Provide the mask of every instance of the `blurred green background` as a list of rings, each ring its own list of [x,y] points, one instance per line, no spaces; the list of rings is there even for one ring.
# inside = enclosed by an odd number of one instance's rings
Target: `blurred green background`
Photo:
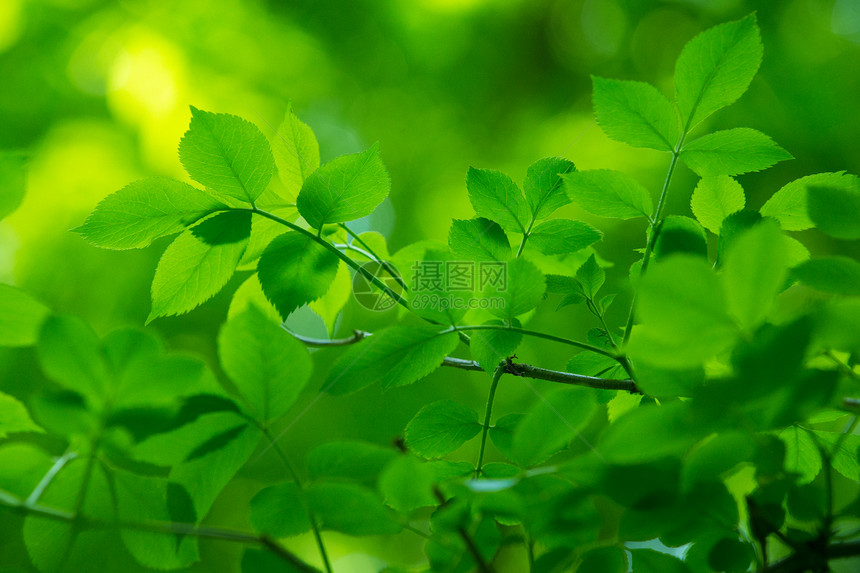
[[[581,168],[617,168],[639,177],[657,195],[669,158],[659,152],[633,149],[607,139],[592,119],[590,74],[652,82],[671,97],[674,61],[684,43],[704,28],[757,11],[766,50],[762,69],[740,102],[710,118],[704,130],[749,126],[767,133],[797,158],[768,170],[739,177],[753,209],[789,180],[821,171],[860,171],[860,0],[287,0],[126,0],[1,0],[0,5],[0,149],[25,155],[29,188],[20,209],[0,222],[0,281],[26,288],[57,310],[81,316],[103,334],[122,325],[142,325],[149,311],[149,284],[165,240],[143,251],[113,252],[95,249],[67,230],[80,224],[100,199],[136,179],[157,174],[186,179],[175,150],[190,118],[189,106],[247,117],[270,136],[289,105],[316,131],[324,161],[378,142],[392,179],[391,198],[370,221],[388,239],[391,252],[422,238],[445,240],[451,219],[472,216],[463,180],[468,166],[500,168],[521,182],[527,166],[540,157],[563,154]],[[438,397],[458,397],[479,409],[485,399],[487,376],[447,370],[417,385],[382,394],[372,388],[352,397],[315,399],[312,392],[285,423],[285,441],[299,459],[312,445],[338,437],[390,442],[422,404]],[[173,349],[202,353],[216,369],[215,338],[231,296],[245,274],[238,276],[222,294],[189,315],[153,322]],[[609,223],[567,206],[559,215],[589,220],[608,235],[597,251],[615,264],[609,279],[623,279],[644,236],[642,223]],[[32,349],[0,351],[0,389],[25,399],[45,384]],[[593,320],[578,308],[540,312],[530,328],[582,338]],[[251,477],[230,489],[211,519],[227,523],[245,520],[244,502],[260,485]],[[367,541],[334,544],[335,558],[359,551],[394,553],[407,562],[420,559],[420,539],[411,546],[378,539],[376,550],[360,549]],[[563,349],[528,340],[519,353],[523,360],[561,369],[570,357]],[[500,414],[520,410],[533,390],[516,380],[505,380],[496,405]],[[683,167],[674,180],[668,213],[686,214],[695,176]],[[392,322],[394,315],[368,313],[349,303],[340,330],[378,327]],[[858,251],[851,245],[826,242],[813,232],[804,238],[815,253]],[[231,557],[201,570],[228,570],[239,549],[212,547],[211,552]],[[623,321],[627,296],[619,281],[620,298],[610,316],[616,325]],[[317,386],[337,350],[319,352]],[[269,467],[265,458],[246,473],[250,476]]]

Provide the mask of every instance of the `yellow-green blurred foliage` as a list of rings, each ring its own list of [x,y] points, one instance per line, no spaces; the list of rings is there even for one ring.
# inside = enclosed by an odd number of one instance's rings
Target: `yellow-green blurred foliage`
[[[860,2],[853,0],[0,0],[0,149],[25,153],[29,186],[22,207],[0,223],[0,280],[26,288],[55,309],[81,316],[103,333],[122,325],[141,325],[149,312],[149,283],[165,240],[143,251],[112,252],[95,249],[71,232],[101,198],[138,178],[157,174],[185,178],[175,150],[190,118],[189,106],[247,117],[269,135],[289,104],[316,131],[324,161],[378,142],[392,179],[391,206],[375,218],[376,228],[388,237],[391,252],[417,239],[445,239],[451,219],[472,216],[463,180],[469,165],[502,169],[521,181],[528,164],[543,156],[563,155],[582,168],[613,167],[633,174],[657,193],[669,159],[659,152],[633,149],[607,139],[592,119],[590,75],[649,81],[671,96],[674,61],[684,43],[703,29],[757,10],[765,47],[764,65],[748,92],[738,103],[710,118],[706,129],[747,126],[766,132],[797,158],[766,171],[740,177],[754,209],[782,184],[805,174],[837,170],[860,171]],[[307,398],[295,411],[313,405],[284,438],[298,455],[319,442],[339,436],[390,441],[424,402],[443,394],[480,405],[487,385],[480,374],[440,371],[426,382],[384,394],[372,389],[350,398]],[[212,301],[186,316],[153,322],[173,347],[203,353],[214,366],[214,340],[232,292],[247,274],[242,274]],[[589,220],[608,234],[597,252],[617,264],[609,276],[622,278],[644,238],[644,226],[590,218],[571,205],[561,214]],[[43,382],[32,350],[0,352],[0,388],[21,397]],[[569,308],[560,313],[541,312],[530,328],[581,337],[592,324],[578,309]],[[683,167],[673,183],[668,213],[688,214],[694,175]],[[539,342],[527,341],[519,355],[549,367],[562,368],[569,356]],[[343,322],[349,328],[390,323],[392,315],[375,316],[351,306]],[[498,412],[509,411],[532,391],[513,382],[499,393]],[[214,521],[230,522],[231,507],[241,507],[257,485],[243,492],[240,484],[227,491],[239,501],[216,507]],[[851,250],[851,245],[822,243],[816,234],[813,251]],[[417,558],[420,539],[415,546],[387,548]],[[336,557],[348,554],[356,541],[345,541],[333,551]],[[620,325],[627,296],[609,314]],[[337,351],[316,363],[323,372]]]

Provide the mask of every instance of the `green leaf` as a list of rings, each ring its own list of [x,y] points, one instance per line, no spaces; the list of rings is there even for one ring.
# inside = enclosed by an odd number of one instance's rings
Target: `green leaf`
[[[46,375],[65,388],[81,394],[91,405],[101,405],[105,399],[110,383],[108,369],[101,351],[99,340],[95,332],[81,320],[67,315],[50,317],[42,328],[38,346],[40,364]]]
[[[822,459],[816,443],[808,431],[797,426],[791,426],[780,432],[779,437],[785,444],[785,471],[799,475],[797,481],[799,485],[811,483],[822,469]]]
[[[577,573],[625,573],[628,569],[627,558],[624,550],[619,547],[602,547],[588,551],[582,555],[582,560],[579,566],[576,570]]]
[[[43,429],[34,423],[25,405],[12,396],[11,396],[0,391],[0,439],[6,438],[9,433],[31,432],[44,433]]]
[[[637,147],[648,148],[672,152],[680,136],[677,113],[669,100],[652,85],[642,82],[608,79],[592,76],[594,91],[594,109],[598,124],[611,139]]]
[[[0,283],[0,347],[5,346],[13,347],[34,345],[37,340],[43,323],[50,313],[50,309],[25,292],[13,286]]]
[[[270,181],[274,170],[274,160],[267,138],[251,123],[234,115],[210,113],[191,107],[192,117],[190,127],[180,142],[179,151],[180,160],[191,178],[210,188],[217,194],[251,204],[264,192]]]
[[[794,158],[765,134],[750,128],[735,128],[705,135],[685,145],[680,156],[690,169],[702,177],[710,177],[724,175],[735,175],[763,170],[781,161]]]
[[[218,293],[231,278],[248,244],[251,222],[251,213],[242,211],[229,211],[216,215],[181,233],[165,251],[160,259],[152,284],[152,308],[147,323],[158,317],[182,314],[192,310]]]
[[[336,328],[337,320],[352,294],[352,278],[349,271],[349,267],[343,262],[339,261],[334,279],[325,294],[316,300],[309,303],[310,308],[323,320],[330,335],[333,336]]]
[[[398,533],[401,529],[400,525],[392,519],[378,498],[369,490],[359,485],[335,483],[316,483],[307,489],[307,496],[312,510],[319,520],[322,528],[356,536]]]
[[[339,259],[336,255],[309,236],[299,232],[288,232],[274,239],[265,250],[258,264],[258,273],[259,281],[267,298],[278,310],[284,319],[301,306],[322,297],[330,287],[336,276]]]
[[[723,268],[723,282],[729,309],[743,328],[752,331],[764,321],[773,305],[776,297],[784,286],[788,271],[788,254],[782,233],[776,223],[766,220],[739,236],[728,251]]]
[[[328,376],[324,387],[330,394],[341,395],[356,391],[374,383],[379,383],[384,389],[411,384],[428,375],[440,367],[444,358],[455,349],[460,339],[455,332],[440,333],[443,327],[431,325],[410,326],[398,326],[390,327],[352,346],[338,358]]]
[[[335,441],[325,443],[313,449],[308,455],[307,462],[308,472],[313,479],[327,478],[360,482],[369,485],[375,485],[381,470],[398,454],[390,447],[384,447],[374,444],[356,441]]]
[[[305,346],[269,319],[255,306],[251,305],[241,314],[228,320],[222,328],[218,340],[219,358],[225,371],[231,379],[255,420],[262,424],[266,424],[284,415],[293,404],[310,378],[312,366],[309,354]]]
[[[538,306],[543,299],[546,288],[546,282],[544,276],[534,264],[522,258],[517,258],[507,263],[506,270],[507,280],[505,285],[490,285],[483,296],[498,304],[490,304],[488,309],[493,315],[511,322],[518,316],[523,314]]]
[[[511,247],[507,236],[500,226],[495,222],[482,218],[467,220],[453,220],[451,228],[449,232],[448,241],[451,251],[456,257],[471,261],[505,261],[511,258]]]
[[[578,270],[575,277],[582,287],[583,292],[589,299],[594,299],[605,281],[605,272],[601,266],[597,263],[596,257],[592,254]]]
[[[15,211],[22,202],[26,192],[27,183],[26,170],[23,157],[9,152],[0,152],[0,221],[8,215]]]
[[[422,507],[434,506],[438,503],[433,494],[436,478],[431,464],[426,463],[411,455],[399,455],[384,470],[379,479],[379,490],[383,495],[387,505],[400,512],[409,512]]]
[[[791,274],[802,283],[816,290],[832,294],[855,295],[860,295],[860,263],[847,257],[835,256],[809,260],[791,270]]]
[[[205,517],[216,497],[250,457],[260,440],[261,434],[258,429],[248,424],[247,420],[236,413],[227,411],[205,414],[190,423],[169,432],[155,435],[138,444],[134,451],[134,458],[151,464],[171,467],[169,477],[171,481],[185,487],[192,500],[198,522]]]
[[[524,184],[524,190],[525,196],[531,210],[532,216],[535,220],[547,217],[560,207],[567,205],[570,201],[565,192],[560,175],[576,170],[573,163],[561,157],[549,157],[538,160],[528,168]]]
[[[284,119],[277,131],[272,143],[272,151],[280,180],[291,194],[297,195],[301,189],[304,182],[320,165],[320,156],[318,143],[312,129],[295,115],[290,107],[288,108]]]
[[[807,189],[808,213],[809,217],[818,229],[835,238],[847,240],[853,240],[860,239],[860,180],[853,178],[853,185],[841,187],[821,186],[810,185]]]
[[[20,441],[12,441],[0,445],[0,490],[16,496],[20,499],[26,499],[51,468],[56,460],[40,448],[31,443]]]
[[[466,179],[466,183],[471,203],[478,216],[495,221],[507,232],[524,233],[529,219],[527,205],[519,188],[510,177],[499,171],[470,167]]]
[[[623,415],[602,434],[597,451],[613,464],[626,465],[653,461],[670,456],[678,456],[698,439],[697,433],[702,431],[696,425],[689,407],[681,402],[672,402],[662,406],[651,405],[642,406]]]
[[[478,422],[478,416],[471,408],[450,400],[442,400],[424,406],[407,425],[404,434],[407,447],[416,454],[425,458],[436,458],[444,456],[454,451],[467,441],[476,435],[481,430],[481,426]]]
[[[255,530],[280,538],[289,537],[302,534],[310,530],[312,526],[302,491],[295,482],[286,482],[262,489],[250,501],[250,519]]]
[[[723,220],[729,215],[743,209],[745,205],[745,196],[743,188],[733,178],[726,176],[702,178],[694,190],[691,200],[691,208],[694,215],[702,225],[713,233],[719,235]]]
[[[621,172],[609,170],[590,170],[569,173],[563,176],[567,193],[570,199],[587,211],[598,216],[626,219],[644,216],[649,218],[653,211],[653,205],[651,197],[647,190],[634,178]]]
[[[676,557],[650,549],[631,549],[630,552],[633,562],[633,570],[637,573],[691,573],[687,565]]]
[[[860,481],[860,436],[853,434],[846,435],[837,432],[813,431],[819,439],[825,444],[831,458],[833,467],[841,474],[850,480],[855,482]],[[836,443],[839,443],[839,447],[835,449]]]
[[[487,373],[492,373],[500,362],[512,356],[521,343],[523,338],[521,333],[503,330],[477,330],[470,333],[470,350],[473,358]],[[493,325],[504,326],[503,322],[498,319],[484,323]],[[515,319],[511,326],[521,327],[519,321]]]
[[[711,568],[716,571],[723,571],[727,573],[742,573],[748,571],[751,563],[755,558],[755,552],[750,544],[733,538],[722,538],[712,547],[708,555],[708,563]]]
[[[241,573],[306,573],[309,571],[320,571],[317,569],[306,566],[301,567],[289,562],[267,549],[262,549],[248,548],[243,552],[241,563]]]
[[[121,249],[143,248],[149,246],[155,239],[179,232],[207,215],[219,210],[226,210],[227,206],[206,193],[185,183],[164,177],[154,177],[132,183],[102,200],[80,227],[72,229],[89,242],[102,248]]]
[[[640,281],[636,311],[642,324],[634,330],[630,345],[630,353],[656,366],[679,368],[687,368],[701,365],[703,361],[725,349],[734,342],[736,335],[734,322],[728,313],[726,299],[719,279],[706,259],[686,255],[675,255],[663,261],[658,261]]]
[[[112,473],[114,493],[117,505],[117,517],[122,520],[138,523],[158,522],[165,523],[175,520],[168,506],[168,482],[161,478],[139,476],[126,471],[114,470]],[[121,535],[126,546],[135,559],[144,566],[157,569],[179,569],[184,568],[199,560],[197,540],[194,536],[173,535],[120,528]]]
[[[809,217],[807,204],[809,195],[813,187],[826,187],[832,189],[841,189],[848,193],[860,188],[860,178],[854,175],[847,174],[843,171],[816,174],[800,178],[787,184],[774,194],[762,207],[760,211],[762,216],[772,217],[778,220],[783,229],[789,231],[799,231],[813,227],[814,223]]]
[[[683,461],[682,482],[686,491],[690,490],[694,484],[712,482],[718,480],[721,475],[731,470],[739,464],[751,460],[756,452],[755,443],[749,433],[737,430],[729,430],[717,434],[696,445],[685,457]]]
[[[597,409],[597,403],[592,391],[580,388],[565,388],[554,391],[545,397],[539,395],[539,400],[517,424],[513,433],[511,457],[521,466],[528,467],[537,465],[568,445],[589,421]]]
[[[297,199],[298,210],[311,227],[318,229],[325,224],[351,221],[369,215],[388,195],[390,187],[390,178],[379,156],[376,144],[365,152],[339,157],[325,164],[311,174],[305,181]]]
[[[675,83],[676,99],[685,133],[716,111],[733,103],[744,93],[758,70],[762,57],[763,49],[755,16],[751,14],[743,19],[718,25],[701,33],[686,44],[677,60],[675,70]]]
[[[583,249],[602,239],[602,233],[586,223],[578,221],[565,219],[555,219],[539,224],[534,228],[529,236],[530,243],[544,254],[551,255],[572,253]]]
[[[695,220],[684,216],[670,215],[664,219],[660,227],[654,249],[655,254],[657,259],[662,259],[674,254],[687,254],[707,257],[707,240],[703,227]]]

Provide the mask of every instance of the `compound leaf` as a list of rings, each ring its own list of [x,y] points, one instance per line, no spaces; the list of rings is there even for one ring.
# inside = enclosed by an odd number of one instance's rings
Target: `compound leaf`
[[[426,376],[441,366],[443,359],[458,345],[459,339],[455,332],[442,332],[443,327],[431,325],[410,326],[395,326],[382,331],[353,346],[338,358],[328,376],[325,387],[332,394],[341,395],[356,391],[377,381],[384,389],[411,384]]]
[[[747,89],[758,69],[762,58],[763,49],[755,16],[751,14],[743,19],[718,25],[701,33],[686,44],[677,60],[675,70],[675,83],[676,99],[684,131],[688,131],[714,112],[735,102]]]
[[[264,192],[270,181],[274,170],[274,159],[266,137],[251,123],[234,115],[210,113],[191,107],[192,117],[190,127],[180,142],[179,151],[180,160],[191,178],[213,190],[218,195],[223,195],[251,205]]]
[[[303,184],[297,199],[297,205],[299,212],[312,227],[318,229],[326,224],[351,221],[369,215],[388,195],[390,187],[390,179],[378,153],[378,148],[376,144],[365,152],[338,157],[322,166],[309,175]]]
[[[648,217],[652,214],[653,206],[651,197],[647,190],[634,178],[621,172],[610,170],[589,170],[570,173],[563,176],[567,193],[570,199],[587,211],[598,216],[626,219],[643,216]]]
[[[477,434],[481,429],[477,415],[471,408],[450,400],[442,400],[424,406],[407,425],[405,431],[405,438],[408,448],[416,454],[425,458],[437,458],[451,453]]]
[[[216,215],[181,233],[164,252],[157,267],[152,285],[152,308],[147,323],[158,317],[182,314],[195,308],[215,295],[230,280],[247,247],[251,228],[251,213],[243,211],[228,211]]]
[[[740,184],[729,176],[703,177],[696,186],[691,199],[691,209],[696,218],[702,225],[713,233],[719,235],[722,222],[728,215],[742,210],[745,206],[745,196],[744,191]]]
[[[722,175],[734,175],[763,170],[779,162],[793,158],[790,154],[778,145],[767,135],[750,128],[736,128],[708,134],[685,145],[681,153],[681,157],[688,167],[701,177],[710,177]]]
[[[680,135],[677,115],[674,108],[667,98],[652,85],[642,82],[608,79],[592,76],[594,91],[594,109],[598,124],[611,139],[633,146],[668,151],[672,151]]]
[[[224,370],[230,377],[253,417],[262,424],[267,424],[287,412],[309,380],[312,366],[306,346],[268,319],[255,305],[249,305],[245,311],[227,321],[222,328],[218,340],[219,356]]]
[[[72,230],[91,243],[102,248],[119,249],[143,248],[149,246],[155,239],[182,231],[191,224],[216,211],[227,209],[225,205],[210,195],[188,184],[165,177],[154,177],[132,183],[102,200],[89,216],[84,224]]]

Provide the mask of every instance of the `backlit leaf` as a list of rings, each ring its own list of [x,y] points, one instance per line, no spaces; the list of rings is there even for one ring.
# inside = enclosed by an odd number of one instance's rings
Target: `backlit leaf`
[[[802,283],[816,290],[833,294],[860,295],[860,263],[851,258],[839,256],[812,259],[792,269],[791,274]]]
[[[613,80],[592,76],[594,91],[594,109],[598,124],[610,138],[635,147],[641,147],[667,151],[673,150],[680,135],[677,115],[674,108],[667,98],[654,87],[644,82]]]
[[[745,197],[743,188],[733,178],[726,176],[702,178],[694,190],[691,200],[691,208],[698,221],[706,228],[715,234],[719,234],[722,221],[729,215],[743,209],[745,205]]]
[[[814,222],[809,218],[807,203],[808,194],[812,192],[812,188],[826,187],[832,189],[841,189],[849,193],[853,190],[860,189],[860,179],[853,175],[842,172],[828,172],[803,177],[787,184],[774,194],[762,207],[760,211],[762,216],[771,217],[777,219],[784,230],[793,231],[805,230],[814,226]]]
[[[565,219],[554,219],[540,224],[534,227],[529,237],[530,243],[543,253],[549,255],[572,253],[585,248],[602,239],[602,233],[586,223],[578,221]]]
[[[504,229],[509,232],[524,233],[528,220],[528,207],[518,186],[505,174],[499,171],[470,167],[467,174],[466,183],[470,200],[477,215],[496,222]]]
[[[408,448],[416,454],[425,458],[432,458],[441,457],[452,452],[477,434],[481,429],[477,414],[471,409],[459,403],[449,400],[442,400],[424,406],[407,425],[405,431],[405,438]]]
[[[652,214],[653,206],[651,197],[647,190],[634,178],[621,172],[609,170],[589,170],[570,173],[563,176],[567,193],[571,200],[593,215],[626,219],[643,216],[648,217]]]
[[[560,157],[548,157],[537,161],[528,168],[524,184],[524,193],[532,213],[533,218],[537,220],[551,215],[556,209],[569,203],[570,199],[566,195],[560,175],[576,170],[572,162]]]
[[[454,220],[449,232],[448,241],[451,250],[455,257],[471,261],[505,261],[511,257],[511,248],[506,234],[497,223],[483,218],[477,218],[469,220]]]
[[[716,132],[703,136],[686,144],[681,153],[682,160],[701,177],[710,177],[724,175],[734,175],[763,170],[781,161],[792,159],[791,155],[766,135],[753,129],[745,128],[737,128]]]
[[[279,177],[289,193],[297,195],[308,176],[319,167],[320,163],[319,147],[315,136],[310,127],[299,119],[290,107],[272,140],[272,150]]]

